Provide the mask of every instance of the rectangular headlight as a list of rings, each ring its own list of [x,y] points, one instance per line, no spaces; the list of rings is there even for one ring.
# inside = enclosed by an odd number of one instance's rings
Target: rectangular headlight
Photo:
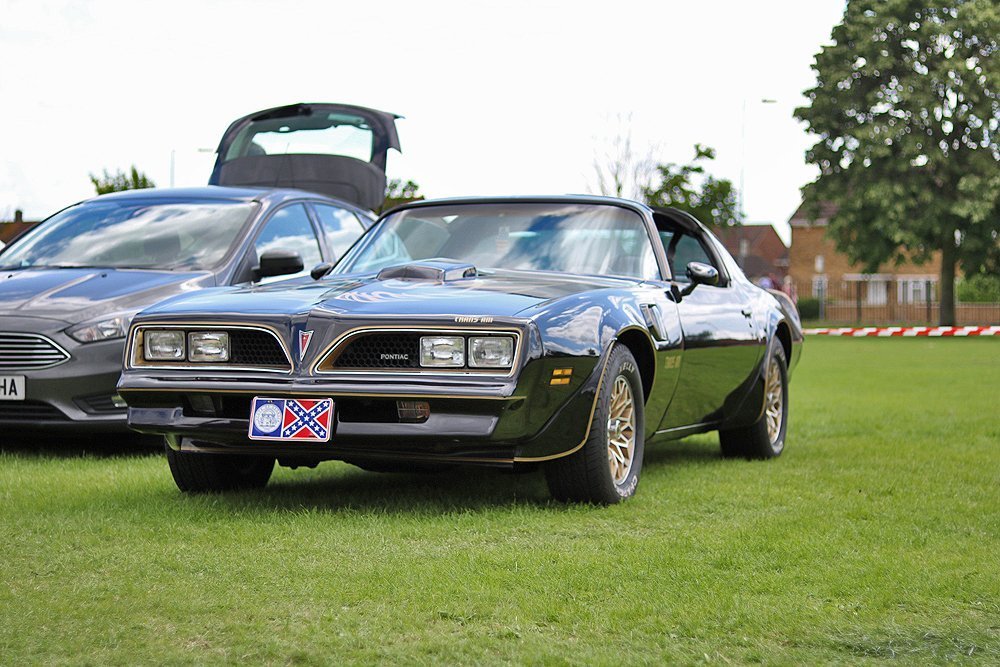
[[[185,357],[185,335],[184,331],[166,330],[143,332],[144,359],[151,361],[163,361],[167,360],[182,361]]]
[[[188,333],[188,360],[192,362],[228,362],[230,357],[230,345],[229,334],[225,332],[201,331]]]
[[[420,338],[420,366],[425,367],[463,367],[465,363],[465,338],[460,336],[425,336]]]
[[[492,336],[488,337],[473,337],[469,339],[469,367],[497,368],[510,368],[513,362],[514,350],[514,338],[510,336]]]

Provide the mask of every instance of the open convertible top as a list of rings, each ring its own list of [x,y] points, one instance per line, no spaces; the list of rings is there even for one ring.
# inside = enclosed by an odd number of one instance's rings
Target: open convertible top
[[[384,200],[387,154],[390,149],[400,150],[395,121],[399,116],[387,112],[351,105],[325,103],[302,103],[255,112],[234,121],[225,132],[218,147],[216,163],[209,181],[210,185],[295,188],[324,194],[370,209],[376,209]]]

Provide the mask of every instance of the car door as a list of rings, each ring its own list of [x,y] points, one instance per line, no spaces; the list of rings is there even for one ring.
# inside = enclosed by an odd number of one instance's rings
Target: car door
[[[684,346],[677,395],[661,424],[661,430],[715,422],[721,419],[727,401],[746,390],[747,381],[761,353],[761,338],[754,321],[749,295],[732,279],[716,249],[693,223],[657,215],[655,219],[659,236],[664,248],[674,281],[674,293],[680,319]],[[700,262],[715,267],[720,277],[718,285],[699,285],[682,296],[692,286],[685,272],[689,262]]]

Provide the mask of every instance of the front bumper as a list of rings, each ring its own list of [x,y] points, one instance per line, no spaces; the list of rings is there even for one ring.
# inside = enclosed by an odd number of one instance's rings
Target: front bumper
[[[23,401],[0,401],[0,428],[10,429],[21,434],[40,430],[55,431],[127,432],[126,408],[115,405],[113,399],[120,374],[124,343],[122,339],[98,342],[82,345],[63,333],[66,323],[37,318],[5,317],[0,327],[6,332],[44,335],[69,353],[69,359],[57,365],[42,369],[7,367],[0,369],[0,376],[25,376],[25,396]]]
[[[247,377],[236,373],[210,378],[193,378],[169,371],[125,372],[119,384],[119,391],[129,404],[128,426],[141,432],[164,435],[174,448],[192,451],[265,454],[286,458],[361,460],[389,458],[505,466],[542,461],[576,451],[588,435],[603,366],[596,358],[538,358],[523,365],[517,378],[498,380],[472,380],[465,378],[439,378],[420,380],[371,376],[344,378]],[[248,438],[250,406],[254,397],[330,397],[335,403],[333,433],[329,443],[281,443],[254,441]],[[393,418],[398,400],[419,400],[428,402],[431,416],[423,423],[402,423]],[[553,368],[577,364],[580,370],[573,383],[559,387],[548,386]],[[197,395],[211,399],[211,410],[204,410],[208,401],[191,398]]]

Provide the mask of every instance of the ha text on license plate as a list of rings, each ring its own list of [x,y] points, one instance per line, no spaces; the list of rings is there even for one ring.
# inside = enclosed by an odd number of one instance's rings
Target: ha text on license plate
[[[25,376],[0,376],[0,400],[15,401],[21,401],[25,400]]]
[[[252,402],[248,435],[251,440],[285,441],[290,442],[327,442],[331,439],[334,404],[332,398],[313,398],[305,399],[255,397]]]

